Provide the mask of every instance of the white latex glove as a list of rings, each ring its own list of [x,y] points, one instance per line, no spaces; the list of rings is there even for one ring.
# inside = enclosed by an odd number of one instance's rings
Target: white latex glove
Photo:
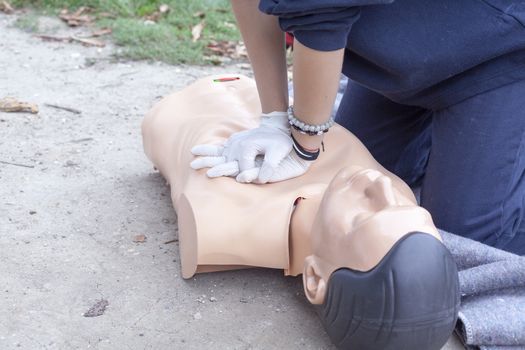
[[[293,143],[290,134],[287,112],[274,112],[262,115],[260,127],[236,133],[229,138],[224,145],[198,145],[192,148],[191,152],[198,157],[190,164],[193,169],[210,168],[207,172],[208,177],[230,176],[240,176],[237,181],[244,182],[250,182],[265,183],[273,179],[274,174],[282,165],[290,169],[290,161],[283,162],[292,153]],[[256,164],[257,156],[265,156],[262,165]],[[251,172],[240,175],[249,170]],[[296,167],[293,174],[297,173]],[[285,175],[281,173],[280,178]]]
[[[271,183],[285,180],[303,175],[308,169],[312,162],[301,159],[293,149],[286,158],[284,158],[268,180]],[[242,172],[236,177],[236,181],[244,183],[262,183],[259,178],[261,168],[257,167]]]

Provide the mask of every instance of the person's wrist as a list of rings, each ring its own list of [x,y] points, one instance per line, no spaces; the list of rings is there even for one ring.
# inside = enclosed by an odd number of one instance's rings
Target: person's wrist
[[[293,143],[294,156],[295,155],[304,160],[310,162],[317,160],[321,151],[320,148],[314,149],[309,149],[305,147],[302,146],[295,138],[293,134],[291,134],[291,138]]]
[[[293,128],[292,127],[291,132],[295,140],[304,148],[311,151],[315,151],[320,149],[324,138],[324,134],[320,135],[310,135],[302,133],[297,130]]]

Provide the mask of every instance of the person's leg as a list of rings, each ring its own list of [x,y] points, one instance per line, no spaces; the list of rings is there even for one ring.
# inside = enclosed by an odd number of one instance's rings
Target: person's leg
[[[431,119],[429,111],[418,107],[402,105],[396,103],[375,92],[367,89],[349,80],[348,85],[340,104],[336,117],[336,121],[353,133],[360,139],[379,163],[411,185],[417,185],[424,173],[430,147],[430,129]]]
[[[421,194],[421,204],[430,211],[437,227],[500,248],[525,255],[525,81],[520,81],[470,98],[459,103],[435,112],[433,116],[432,137],[432,147]]]

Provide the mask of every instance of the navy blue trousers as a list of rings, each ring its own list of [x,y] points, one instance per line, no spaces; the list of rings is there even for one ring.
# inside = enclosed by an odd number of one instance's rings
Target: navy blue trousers
[[[337,121],[356,135],[384,167],[396,174],[412,186],[421,186],[421,205],[431,213],[437,227],[511,252],[525,255],[525,81],[519,81],[490,90],[449,106],[441,106],[434,110],[398,104],[377,93],[350,81],[336,116]]]

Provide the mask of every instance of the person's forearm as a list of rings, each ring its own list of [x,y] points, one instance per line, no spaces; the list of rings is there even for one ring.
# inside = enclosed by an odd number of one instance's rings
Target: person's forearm
[[[258,0],[231,0],[232,6],[252,65],[259,94],[263,113],[269,113],[273,111],[286,111],[288,106],[288,97],[287,74],[284,34],[280,29],[277,17],[265,14],[259,11],[258,6]]]
[[[337,92],[339,84],[344,52],[344,49],[323,52],[311,49],[303,45],[296,40],[294,44],[293,62],[294,110],[295,116],[304,123],[317,125],[325,123],[330,117]],[[292,128],[293,135],[302,146],[311,149],[315,149],[319,148],[323,138],[322,136],[311,136],[302,134]]]

